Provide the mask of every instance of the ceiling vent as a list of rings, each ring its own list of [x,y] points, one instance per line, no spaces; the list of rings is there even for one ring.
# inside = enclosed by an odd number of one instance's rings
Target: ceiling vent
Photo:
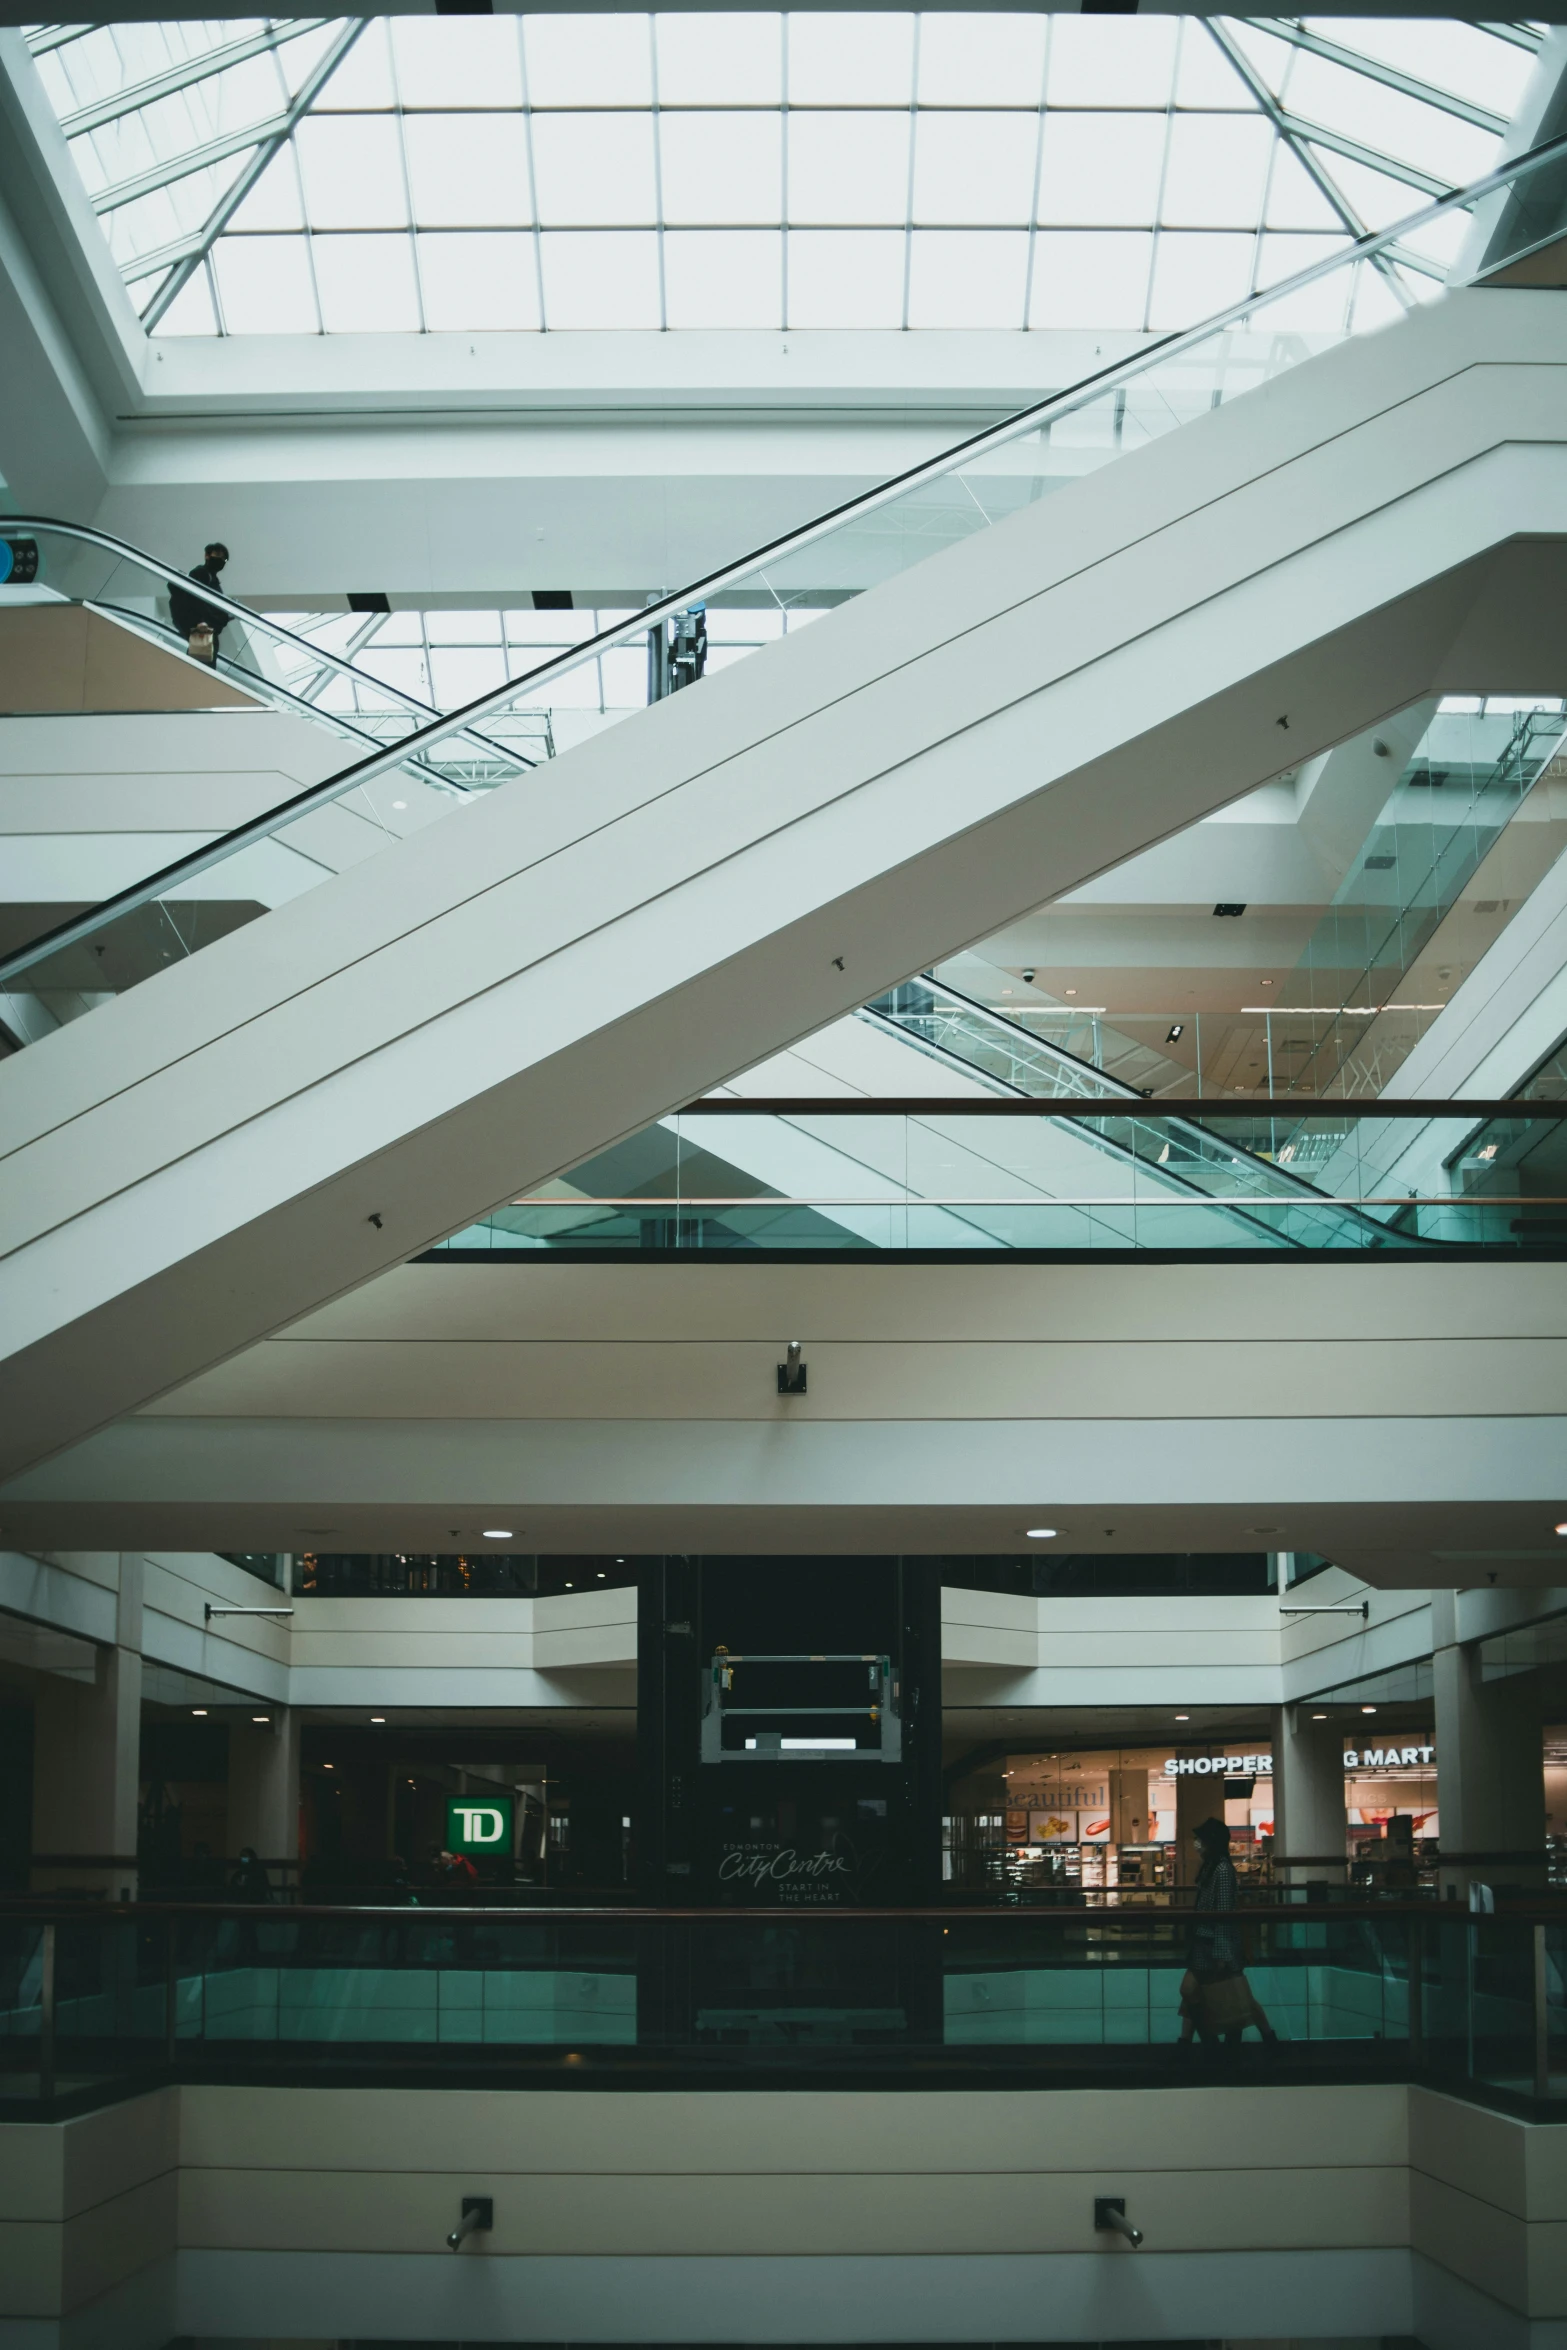
[[[1215,904],[1213,911],[1215,918],[1237,918],[1243,916],[1246,910],[1245,903],[1220,902]]]

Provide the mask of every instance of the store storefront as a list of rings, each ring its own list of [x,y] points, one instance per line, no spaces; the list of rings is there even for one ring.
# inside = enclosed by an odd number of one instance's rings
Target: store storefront
[[[1282,1852],[1276,1832],[1274,1760],[1265,1726],[1247,1724],[1246,1732],[1198,1747],[1134,1743],[1012,1752],[952,1783],[944,1831],[944,1877],[954,1887],[1036,1892],[1069,1901],[1081,1898],[1159,1902],[1194,1875],[1190,1831],[1201,1818],[1222,1817],[1230,1833],[1232,1855],[1242,1883],[1269,1883]],[[1431,1857],[1439,1831],[1435,1745],[1430,1729],[1406,1728],[1377,1737],[1343,1737],[1343,1829],[1341,1850],[1299,1855],[1302,1860],[1380,1868],[1395,1854]]]

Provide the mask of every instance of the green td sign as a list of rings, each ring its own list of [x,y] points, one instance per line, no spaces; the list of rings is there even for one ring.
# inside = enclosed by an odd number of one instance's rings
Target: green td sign
[[[509,1855],[511,1848],[512,1800],[509,1796],[481,1800],[473,1797],[448,1798],[446,1848],[455,1853]]]

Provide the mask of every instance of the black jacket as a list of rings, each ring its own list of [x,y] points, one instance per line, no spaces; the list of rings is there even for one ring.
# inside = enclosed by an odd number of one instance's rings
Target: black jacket
[[[179,633],[187,638],[203,622],[210,626],[216,640],[227,623],[228,615],[210,606],[178,587],[170,589],[170,609],[172,624]],[[216,590],[220,584],[218,572],[205,561],[191,570],[190,578]]]

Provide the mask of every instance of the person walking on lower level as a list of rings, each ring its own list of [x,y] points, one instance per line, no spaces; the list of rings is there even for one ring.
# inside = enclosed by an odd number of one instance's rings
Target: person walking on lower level
[[[1278,2036],[1251,1990],[1242,1963],[1240,1931],[1235,1916],[1239,1903],[1239,1882],[1230,1854],[1228,1830],[1222,1820],[1211,1818],[1198,1824],[1194,1832],[1201,1863],[1195,1887],[1187,1969],[1180,1988],[1181,2046],[1189,2045],[1194,2037],[1238,2046],[1248,2025],[1255,2025],[1266,2044],[1275,2042]]]

